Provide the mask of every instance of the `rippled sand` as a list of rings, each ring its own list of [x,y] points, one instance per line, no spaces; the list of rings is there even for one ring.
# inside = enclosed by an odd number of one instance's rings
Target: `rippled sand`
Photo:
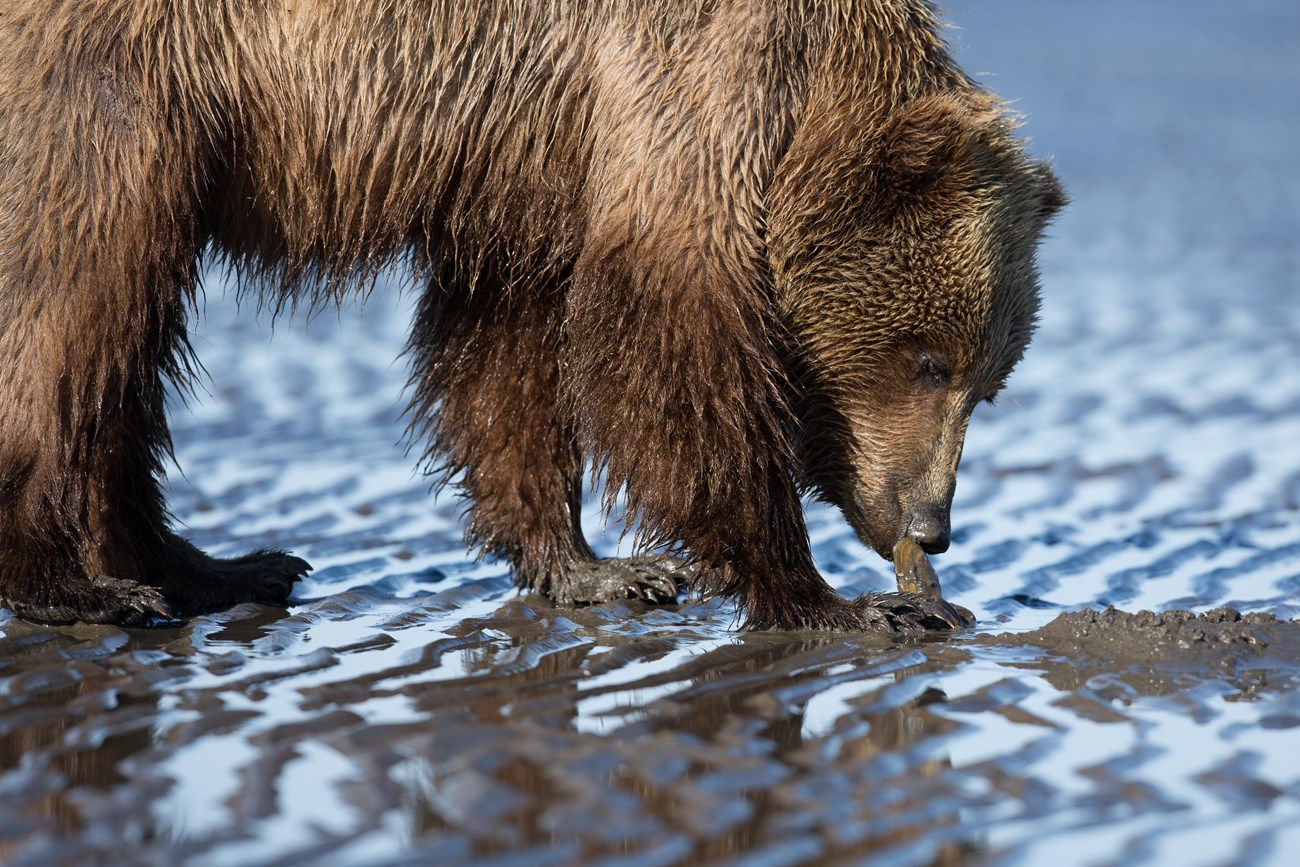
[[[567,612],[512,590],[501,566],[466,557],[453,496],[431,499],[400,444],[401,349],[408,303],[379,292],[367,308],[270,322],[237,309],[214,278],[195,344],[212,375],[206,396],[173,414],[181,473],[172,474],[171,503],[195,543],[221,554],[270,545],[290,547],[317,566],[287,610],[245,606],[173,629],[38,628],[0,613],[0,862],[31,865],[139,862],[164,864],[699,863],[1289,864],[1300,843],[1300,647],[1296,590],[1300,585],[1300,181],[1292,152],[1300,136],[1300,7],[1278,0],[1235,6],[1199,0],[1073,3],[949,2],[963,63],[1024,110],[1036,152],[1054,158],[1074,200],[1044,250],[1045,312],[1040,334],[999,406],[977,411],[961,471],[951,552],[935,560],[947,594],[981,619],[973,635],[915,643],[733,632],[733,610],[716,601],[656,609],[625,603]],[[810,527],[820,568],[846,593],[890,586],[892,569],[860,546],[836,512],[810,504]],[[1060,614],[1111,605],[1126,611],[1233,607],[1265,616]]]

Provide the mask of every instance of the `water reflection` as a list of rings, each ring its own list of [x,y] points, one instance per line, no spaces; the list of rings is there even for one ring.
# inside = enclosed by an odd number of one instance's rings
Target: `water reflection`
[[[556,863],[602,862],[626,856],[652,863],[800,863],[812,860],[952,865],[1012,853],[1033,859],[1042,841],[1071,837],[1118,858],[1126,840],[1150,837],[1162,848],[1186,837],[1202,817],[1220,816],[1239,832],[1269,840],[1300,815],[1300,766],[1285,757],[1300,705],[1269,648],[1289,654],[1285,640],[1238,651],[1234,666],[1187,668],[1157,655],[1141,666],[1041,638],[1049,632],[898,644],[832,636],[736,634],[705,604],[669,609],[559,611],[488,576],[443,590],[479,614],[465,620],[440,592],[409,596],[341,589],[289,612],[248,606],[177,629],[134,634],[105,628],[45,630],[10,621],[0,642],[0,785],[6,862],[47,863],[59,852],[105,853],[126,836],[147,851],[229,864],[318,857],[325,863],[382,863],[397,856],[453,863],[496,856]],[[1212,745],[1193,761],[1168,746],[1197,737]],[[1091,840],[1087,828],[1108,827],[1114,839]]]
[[[950,766],[940,750],[925,745],[954,726],[927,709],[945,700],[941,691],[898,689],[919,676],[963,663],[965,652],[936,647],[935,659],[913,647],[873,646],[826,636],[743,636],[712,643],[657,636],[567,649],[532,669],[501,677],[442,684],[421,696],[420,704],[435,715],[436,734],[424,739],[399,776],[405,788],[412,846],[468,835],[479,855],[541,847],[594,861],[630,853],[691,863],[712,863],[723,857],[772,849],[772,855],[862,857],[925,840],[935,863],[953,863],[976,844],[968,839],[943,840],[943,827],[957,828],[958,812],[952,804],[936,808],[937,777]],[[861,686],[849,710],[836,718],[833,735],[807,737],[806,703],[836,684]],[[642,676],[609,683],[609,673],[657,662]],[[493,657],[511,654],[500,648],[478,652],[477,673],[491,668]],[[454,706],[446,691],[459,691],[467,700],[456,713],[433,711]],[[601,697],[620,696],[627,703],[594,703]]]
[[[0,656],[0,794],[0,862],[16,861],[37,840],[53,840],[93,828],[113,809],[111,792],[134,783],[123,763],[152,746],[152,728],[158,711],[158,695],[153,687],[161,678],[135,678],[131,670],[155,664],[159,647],[169,636],[157,634],[128,650],[128,634],[115,628],[78,626],[56,630],[11,620],[1,626]],[[140,841],[157,838],[159,829],[145,817],[132,815],[124,827]],[[139,786],[141,795],[157,787]]]

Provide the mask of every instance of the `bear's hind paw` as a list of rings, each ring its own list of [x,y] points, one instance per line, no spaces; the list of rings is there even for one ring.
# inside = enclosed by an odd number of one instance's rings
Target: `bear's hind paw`
[[[274,604],[280,604],[287,600],[296,582],[305,577],[313,569],[307,561],[281,550],[267,549],[229,560],[217,560],[219,571],[228,584],[246,601]]]
[[[584,561],[570,566],[562,577],[553,581],[549,595],[557,605],[578,606],[628,599],[635,599],[651,604],[661,605],[676,602],[681,587],[689,581],[692,575],[692,567],[670,555]]]
[[[175,611],[159,590],[151,586],[100,574],[63,590],[56,599],[43,600],[6,598],[0,601],[25,620],[48,624],[64,624],[78,622],[134,627],[152,627],[172,622],[177,619]]]
[[[98,612],[90,611],[77,618],[90,623],[103,623],[134,627],[156,626],[177,620],[176,612],[158,589],[151,586],[100,574],[93,577],[90,582],[92,587],[104,594],[102,598],[109,604]]]
[[[311,566],[304,560],[281,550],[267,549],[234,558],[211,558],[186,542],[178,540],[177,549],[182,556],[177,565],[174,580],[168,584],[168,594],[187,616],[225,608],[244,602],[278,605],[284,604],[292,592],[295,583],[311,571]]]

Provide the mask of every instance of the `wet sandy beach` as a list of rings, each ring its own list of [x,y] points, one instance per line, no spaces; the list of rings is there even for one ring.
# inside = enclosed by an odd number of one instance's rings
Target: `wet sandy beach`
[[[1234,6],[1198,0],[1076,4],[948,1],[959,61],[1022,110],[1034,152],[1053,159],[1073,199],[1043,249],[1044,317],[1036,340],[997,406],[976,411],[959,475],[952,551],[934,560],[948,598],[976,613],[980,626],[961,637],[897,642],[863,636],[737,633],[727,604],[692,600],[661,609],[626,602],[572,612],[513,590],[502,566],[466,555],[454,496],[432,498],[401,443],[402,346],[411,300],[378,291],[367,308],[269,322],[210,282],[194,343],[210,375],[205,395],[172,413],[179,466],[170,476],[171,505],[194,543],[222,555],[270,545],[291,548],[316,566],[285,609],[248,605],[162,630],[34,626],[0,612],[0,864],[745,864],[1287,865],[1300,847],[1300,574],[1300,179],[1292,152],[1300,136],[1300,6],[1277,0]],[[893,584],[892,567],[861,546],[835,510],[808,504],[818,566],[847,595]],[[585,525],[599,538],[597,499],[590,496]]]

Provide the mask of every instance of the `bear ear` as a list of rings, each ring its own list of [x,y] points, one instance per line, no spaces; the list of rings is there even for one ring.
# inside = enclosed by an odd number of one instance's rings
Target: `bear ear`
[[[897,108],[888,119],[883,132],[880,163],[885,189],[905,197],[915,197],[930,191],[970,149],[975,137],[973,115],[976,110],[951,95],[941,94],[913,99]]]
[[[1069,197],[1064,191],[1055,173],[1046,162],[1038,162],[1034,168],[1035,175],[1039,182],[1040,193],[1043,215],[1049,218],[1069,203]]]

